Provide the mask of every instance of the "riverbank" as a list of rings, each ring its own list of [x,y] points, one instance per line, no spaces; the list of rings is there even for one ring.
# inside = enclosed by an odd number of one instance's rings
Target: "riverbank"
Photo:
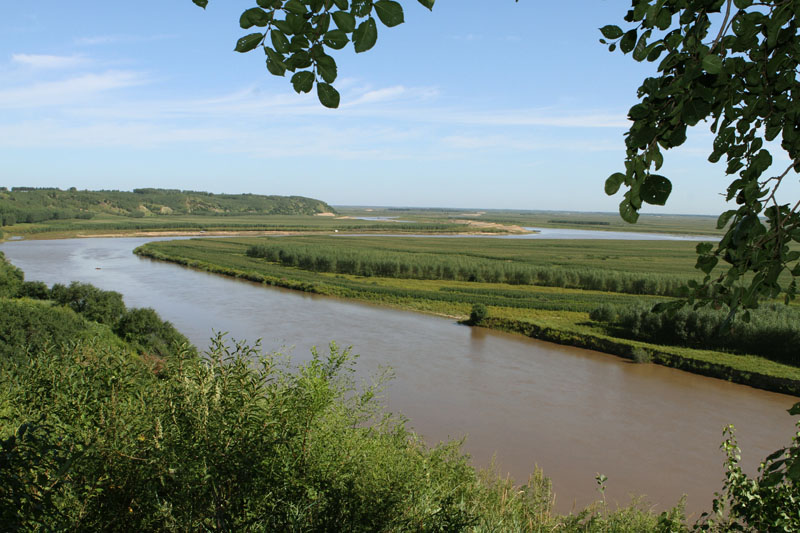
[[[800,369],[754,356],[673,346],[664,346],[611,336],[601,325],[590,320],[587,312],[599,303],[656,302],[660,297],[563,288],[434,280],[396,279],[313,272],[293,267],[285,268],[257,258],[246,257],[245,250],[252,240],[205,241],[149,244],[134,251],[141,256],[179,264],[217,274],[305,292],[376,303],[382,305],[465,320],[475,302],[489,304],[489,317],[482,326],[561,344],[590,349],[640,362],[645,361],[767,390],[800,396]],[[625,258],[627,262],[635,262],[635,258]]]

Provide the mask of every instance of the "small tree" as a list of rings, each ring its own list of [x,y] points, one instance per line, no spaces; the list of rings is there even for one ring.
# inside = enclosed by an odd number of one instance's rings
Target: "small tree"
[[[482,303],[478,303],[473,305],[470,315],[469,322],[471,325],[475,325],[479,324],[488,317],[488,310],[486,306]]]

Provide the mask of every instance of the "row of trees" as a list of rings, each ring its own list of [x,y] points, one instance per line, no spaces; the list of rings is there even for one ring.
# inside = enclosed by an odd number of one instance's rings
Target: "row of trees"
[[[568,268],[527,265],[518,261],[510,262],[504,259],[481,258],[456,254],[412,253],[330,246],[277,243],[251,246],[246,251],[246,255],[287,266],[313,271],[362,276],[373,276],[408,279],[449,280],[474,282],[505,283],[515,285],[535,285],[638,294],[673,296],[682,294],[685,279],[661,274],[634,274],[611,271],[599,268]]]
[[[590,318],[607,323],[613,330],[615,334],[656,344],[684,346],[714,350],[724,350],[738,353],[758,355],[770,360],[800,367],[800,310],[771,303],[751,312],[748,321],[739,316],[730,321],[730,310],[724,307],[717,310],[705,308],[701,309],[683,308],[671,313],[654,312],[651,306],[617,307],[606,305],[598,307],[590,313]]]

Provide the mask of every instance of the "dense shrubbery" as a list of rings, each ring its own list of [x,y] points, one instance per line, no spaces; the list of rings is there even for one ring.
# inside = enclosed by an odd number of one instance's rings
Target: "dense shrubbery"
[[[0,251],[0,298],[16,297],[18,294],[24,279],[24,275],[21,270],[7,262],[3,253]]]
[[[184,347],[190,351],[188,339],[182,334],[169,322],[163,320],[152,308],[137,308],[126,310],[114,327],[114,331],[119,337],[128,342],[140,351],[167,358],[179,345]]]
[[[89,284],[74,282],[67,286],[56,283],[50,290],[43,282],[26,282],[21,270],[8,263],[0,252],[0,298],[9,298],[0,302],[0,352],[7,353],[18,349],[35,351],[53,343],[60,345],[80,337],[87,328],[94,331],[93,323],[105,325],[118,336],[142,352],[162,357],[167,356],[179,345],[194,351],[187,338],[177,331],[171,323],[163,320],[153,309],[126,309],[121,294],[113,291],[104,291]],[[16,299],[27,298],[34,300],[50,300],[65,307],[53,307],[50,311],[51,303]]]
[[[98,335],[113,343],[113,335],[111,331],[85,319],[68,308],[53,306],[51,302],[47,302],[24,299],[0,299],[0,360],[6,358],[26,353],[38,353],[52,346],[65,346],[83,339]]]
[[[529,265],[519,262],[454,254],[411,253],[404,251],[374,250],[333,245],[323,246],[316,244],[288,244],[277,242],[272,244],[250,246],[245,253],[250,257],[257,257],[286,266],[312,271],[354,275],[413,279],[472,281],[477,282],[506,283],[516,285],[528,284],[638,294],[676,296],[682,293],[684,282],[681,278],[655,274],[635,274],[588,268],[575,269]]]
[[[173,357],[157,376],[146,364],[125,353],[89,343],[67,351],[49,350],[35,353],[23,364],[5,363],[0,379],[0,411],[8,415],[0,430],[0,521],[11,530],[153,531],[513,531],[532,530],[597,531],[682,531],[679,511],[660,517],[630,507],[613,512],[601,504],[572,517],[559,517],[551,514],[552,496],[548,482],[538,473],[523,487],[512,487],[508,481],[476,473],[454,442],[429,449],[397,419],[384,414],[375,401],[376,389],[355,390],[347,377],[351,362],[347,353],[332,347],[329,355],[315,358],[295,372],[288,371],[276,358],[239,345],[232,349],[218,342],[205,360],[191,356]]]
[[[800,367],[800,310],[782,305],[770,304],[750,312],[749,322],[739,313],[730,323],[726,324],[729,313],[727,308],[716,310],[706,308],[696,309],[685,307],[672,314],[657,312],[646,306],[626,307],[600,306],[590,313],[591,319],[611,324],[619,335],[659,344],[688,346],[706,349],[722,349],[740,353],[759,355],[768,359]]]
[[[67,306],[88,319],[99,323],[114,326],[119,322],[125,312],[125,306],[121,294],[113,291],[105,291],[86,283],[72,282],[68,287],[61,284],[55,284],[50,291],[50,298],[60,304]]]

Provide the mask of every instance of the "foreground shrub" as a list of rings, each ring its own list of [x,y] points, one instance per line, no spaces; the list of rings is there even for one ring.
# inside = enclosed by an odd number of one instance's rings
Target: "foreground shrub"
[[[179,347],[189,347],[191,342],[169,322],[164,320],[152,308],[135,308],[126,310],[115,327],[114,332],[121,338],[134,346],[141,352],[163,357],[167,357]]]
[[[397,418],[383,412],[376,400],[381,383],[358,390],[351,384],[352,356],[332,345],[326,356],[317,355],[293,372],[277,356],[266,355],[244,345],[227,346],[218,338],[206,360],[189,355],[169,357],[158,375],[138,356],[97,343],[83,343],[68,350],[43,350],[24,363],[6,360],[0,373],[0,519],[8,530],[155,531],[611,531],[660,531],[659,517],[632,507],[614,511],[600,504],[574,517],[553,516],[550,484],[539,471],[522,488],[490,472],[476,473],[455,442],[429,448]]]
[[[70,309],[52,305],[53,303],[26,299],[0,299],[0,359],[23,356],[28,353],[38,353],[53,347],[67,346],[85,339],[99,336],[112,346],[122,346],[108,329],[88,321]]]
[[[713,504],[713,513],[704,514],[696,529],[703,531],[723,532],[732,531],[750,531],[755,532],[778,531],[791,532],[800,531],[800,431],[795,436],[791,445],[772,454],[760,465],[758,477],[752,478],[745,474],[740,465],[741,453],[734,436],[734,426],[728,426],[723,433],[725,438],[722,447],[726,455],[725,467],[726,471],[723,493],[717,494]],[[800,414],[800,404],[796,404],[789,412],[795,415]]]

